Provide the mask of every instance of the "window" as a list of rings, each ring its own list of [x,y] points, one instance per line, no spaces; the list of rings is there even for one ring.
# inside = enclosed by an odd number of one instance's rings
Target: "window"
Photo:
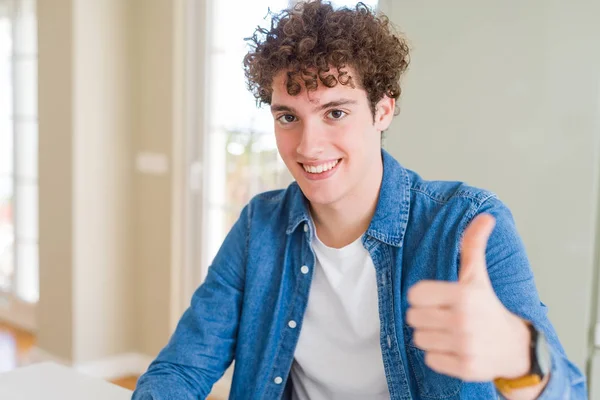
[[[37,148],[38,122],[37,115],[37,29],[35,0],[0,0],[0,293],[4,298],[17,299],[26,303],[36,303],[39,297],[38,264],[38,211]]]
[[[259,0],[251,2],[236,2],[236,13],[230,13],[231,3],[226,1],[213,1],[210,18],[213,22],[208,47],[208,70],[210,86],[208,93],[208,132],[205,138],[206,148],[206,197],[204,204],[205,228],[211,232],[205,236],[204,266],[209,265],[229,230],[238,217],[242,207],[256,194],[262,191],[286,186],[291,180],[276,148],[270,112],[265,108],[256,109],[254,97],[247,91],[242,66],[242,60],[247,48],[244,38],[249,36],[257,25],[265,23],[264,18],[269,8],[275,13],[289,6],[287,0]]]

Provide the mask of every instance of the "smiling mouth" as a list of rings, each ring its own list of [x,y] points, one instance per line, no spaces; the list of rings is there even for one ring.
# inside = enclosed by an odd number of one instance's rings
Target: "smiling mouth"
[[[338,165],[341,160],[342,159],[337,159],[337,160],[324,163],[316,165],[308,165],[300,163],[300,164],[307,173],[316,175],[324,173],[333,169]]]

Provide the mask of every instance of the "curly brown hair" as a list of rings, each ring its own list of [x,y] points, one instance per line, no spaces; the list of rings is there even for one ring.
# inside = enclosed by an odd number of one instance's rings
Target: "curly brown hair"
[[[334,9],[330,2],[318,0],[297,3],[293,8],[284,10],[278,14],[271,13],[271,29],[257,27],[252,37],[245,38],[251,49],[244,58],[244,68],[248,86],[259,104],[271,104],[273,78],[281,71],[288,70],[286,84],[288,94],[297,96],[302,90],[301,81],[309,92],[316,90],[319,82],[330,88],[338,83],[352,87],[359,84],[367,93],[371,111],[375,116],[375,105],[386,95],[397,100],[401,92],[399,80],[409,63],[409,49],[405,40],[396,31],[385,15],[378,15],[363,3],[358,3],[354,9],[346,8]],[[346,69],[350,66],[359,76],[351,77]],[[337,77],[330,72],[331,68],[337,69]]]

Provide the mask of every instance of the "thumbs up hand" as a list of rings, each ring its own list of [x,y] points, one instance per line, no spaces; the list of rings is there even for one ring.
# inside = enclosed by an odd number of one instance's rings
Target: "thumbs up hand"
[[[530,370],[529,348],[530,334],[524,321],[507,310],[496,296],[488,275],[485,255],[488,240],[495,226],[495,220],[491,215],[483,214],[473,220],[466,230],[461,245],[461,256],[458,282],[422,281],[414,285],[408,292],[408,299],[411,306],[406,315],[406,322],[414,328],[413,343],[426,352],[425,362],[432,369],[439,373],[459,378],[465,381],[490,381],[500,377],[510,379],[525,375]]]

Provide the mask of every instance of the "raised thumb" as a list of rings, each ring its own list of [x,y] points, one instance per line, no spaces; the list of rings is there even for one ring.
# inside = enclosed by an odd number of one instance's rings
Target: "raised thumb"
[[[472,221],[466,229],[462,240],[460,258],[459,282],[470,282],[483,279],[488,279],[486,260],[486,249],[488,240],[495,226],[495,218],[488,214],[480,214]]]

